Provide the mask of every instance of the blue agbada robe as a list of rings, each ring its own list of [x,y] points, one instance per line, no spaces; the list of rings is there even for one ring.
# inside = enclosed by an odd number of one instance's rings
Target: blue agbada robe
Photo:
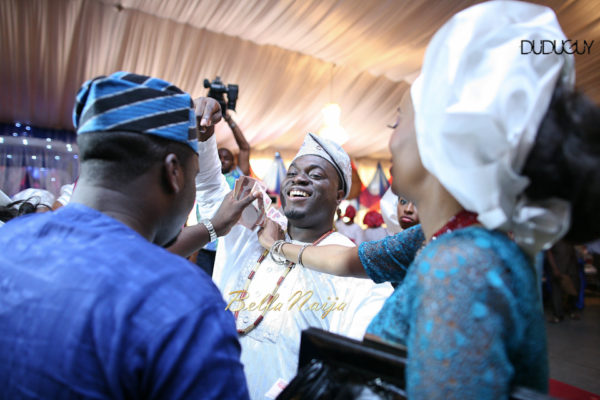
[[[225,311],[225,304],[218,290],[206,274],[186,260],[152,244],[125,225],[97,211],[78,204],[71,204],[54,212],[30,215],[12,220],[0,229],[0,397],[9,399],[70,398],[117,399],[133,398],[198,399],[246,399],[248,395],[240,357],[240,347],[231,313]]]

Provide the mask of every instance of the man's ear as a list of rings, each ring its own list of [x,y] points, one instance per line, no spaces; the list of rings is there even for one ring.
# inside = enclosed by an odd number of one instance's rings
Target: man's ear
[[[168,192],[176,194],[182,190],[184,186],[184,173],[183,166],[180,161],[178,157],[173,153],[169,153],[163,160],[163,168],[164,183],[168,191]]]

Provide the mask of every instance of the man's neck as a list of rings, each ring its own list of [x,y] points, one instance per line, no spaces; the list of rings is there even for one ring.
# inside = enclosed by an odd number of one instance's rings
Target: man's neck
[[[319,239],[323,235],[332,229],[332,226],[324,226],[304,228],[296,226],[291,223],[288,226],[288,233],[290,237],[294,240],[307,243],[311,243]]]
[[[130,197],[121,192],[110,188],[97,185],[89,185],[84,180],[80,179],[71,199],[71,202],[78,203],[99,211],[123,223],[150,241],[154,239],[154,227],[146,223],[147,219],[138,212],[132,211],[141,209],[142,207],[136,204],[136,197]]]

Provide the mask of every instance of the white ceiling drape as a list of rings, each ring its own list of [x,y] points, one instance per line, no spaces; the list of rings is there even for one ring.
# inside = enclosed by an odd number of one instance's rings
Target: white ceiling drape
[[[121,70],[156,76],[172,82],[195,96],[205,95],[202,80],[220,75],[225,83],[240,84],[240,96],[234,118],[242,129],[256,154],[272,154],[275,150],[289,156],[298,148],[306,131],[319,131],[323,120],[321,110],[326,103],[337,102],[342,108],[341,123],[351,138],[344,146],[353,158],[388,159],[387,145],[391,131],[385,126],[391,123],[400,100],[418,73],[426,46],[432,35],[451,15],[475,2],[471,1],[329,0],[121,0],[1,0],[0,8],[0,122],[20,121],[51,128],[72,128],[71,113],[75,93],[85,79]],[[583,1],[543,1],[556,11],[569,38],[597,42],[588,55],[576,56],[578,85],[598,102],[600,98],[600,2]],[[222,145],[235,149],[235,144],[227,127],[220,123],[217,137]]]

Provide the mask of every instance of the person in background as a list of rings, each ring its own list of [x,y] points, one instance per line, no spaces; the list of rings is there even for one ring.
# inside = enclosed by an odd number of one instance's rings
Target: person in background
[[[553,315],[548,321],[552,323],[560,323],[567,315],[570,319],[579,320],[580,316],[576,309],[576,304],[579,292],[580,282],[579,266],[575,246],[563,240],[561,240],[546,252],[548,271],[551,278],[551,302]]]
[[[398,215],[399,223],[402,229],[407,229],[415,225],[419,224],[419,216],[418,211],[414,203],[400,196],[398,200]]]
[[[10,220],[19,216],[39,212],[43,212],[48,211],[47,206],[40,204],[41,198],[36,196],[21,200],[12,201],[4,192],[0,190],[0,227]]]
[[[388,232],[382,225],[384,221],[382,215],[376,211],[370,211],[365,214],[363,220],[363,224],[368,227],[363,231],[363,241],[373,241],[380,240],[390,235]]]
[[[22,202],[26,202],[31,204],[35,204],[36,212],[44,212],[52,210],[52,206],[56,197],[52,193],[47,190],[35,188],[29,188],[19,192],[12,197],[13,202],[21,201]]]
[[[387,189],[380,201],[380,206],[382,217],[386,226],[387,231],[392,235],[394,235],[402,231],[399,221],[398,212],[399,214],[398,204],[399,198],[392,191],[391,187]]]
[[[250,146],[238,125],[226,111],[223,118],[231,129],[239,149],[239,151],[236,164],[233,153],[229,150],[225,148],[219,148],[218,152],[221,163],[221,170],[225,177],[231,189],[233,189],[236,180],[242,175],[249,176],[250,174],[250,165],[249,161],[250,157]]]
[[[12,199],[6,195],[3,191],[0,191],[0,222],[4,223],[19,216],[34,213],[43,213],[51,210],[51,206],[54,196],[51,192],[42,189],[28,188],[14,195]]]
[[[50,205],[55,197],[48,191],[40,189],[28,188],[14,195],[12,201],[4,192],[0,191],[0,226],[12,219],[22,215],[34,213],[41,213],[51,211]]]
[[[62,186],[61,187],[59,195],[52,206],[52,209],[55,210],[59,208],[68,204],[71,198],[74,189],[75,183],[70,183],[72,184],[66,184]]]
[[[407,398],[469,398],[486,399],[507,398],[514,387],[521,386],[544,392],[548,389],[548,364],[543,311],[538,288],[539,279],[533,264],[534,256],[563,237],[572,243],[585,243],[600,237],[600,214],[596,211],[600,196],[600,108],[574,89],[574,57],[563,49],[544,55],[520,54],[520,41],[556,37],[556,43],[568,42],[551,8],[517,1],[500,1],[477,4],[458,13],[437,31],[427,49],[421,74],[411,88],[412,104],[402,109],[390,141],[394,192],[415,202],[419,208],[421,224],[378,242],[364,242],[356,252],[332,246],[302,248],[288,242],[278,247],[277,253],[323,272],[354,276],[367,274],[376,282],[401,282],[369,327],[366,337],[407,348],[406,386]],[[277,235],[271,223],[260,234],[261,244],[268,247]]]
[[[338,218],[335,222],[335,227],[337,231],[349,238],[354,243],[357,245],[363,242],[363,229],[359,225],[354,222],[356,215],[356,209],[351,205],[347,205],[344,215],[343,214],[340,218],[338,213]]]
[[[10,206],[11,201],[10,197],[5,194],[1,189],[0,191],[0,228],[6,222],[16,216],[12,206]]]
[[[240,128],[226,110],[223,118],[231,129],[239,149],[236,165],[235,158],[231,151],[225,148],[219,148],[218,153],[221,163],[221,170],[231,190],[233,190],[236,180],[243,175],[250,176],[250,146],[244,136]],[[200,267],[210,276],[212,276],[214,267],[217,245],[217,241],[210,242],[196,253],[196,264]],[[196,205],[195,210],[197,221],[201,221],[203,217],[200,212],[200,207]]]
[[[82,171],[69,204],[51,213],[32,214],[11,220],[0,229],[0,275],[3,281],[0,301],[0,384],[4,398],[103,399],[143,398],[187,399],[248,399],[248,393],[240,357],[240,347],[232,315],[225,310],[226,305],[210,277],[187,261],[163,248],[176,240],[195,201],[195,177],[198,172],[198,132],[194,106],[190,96],[168,82],[155,78],[123,72],[88,80],[78,92],[73,113]],[[234,201],[230,194],[197,238],[201,246],[214,234],[226,234],[255,196]],[[208,131],[220,116],[217,103],[217,112],[201,109],[197,112],[202,125]]]
[[[590,272],[598,278],[600,269],[600,239],[587,243],[586,242],[586,247],[592,259],[590,264],[588,267]]]

